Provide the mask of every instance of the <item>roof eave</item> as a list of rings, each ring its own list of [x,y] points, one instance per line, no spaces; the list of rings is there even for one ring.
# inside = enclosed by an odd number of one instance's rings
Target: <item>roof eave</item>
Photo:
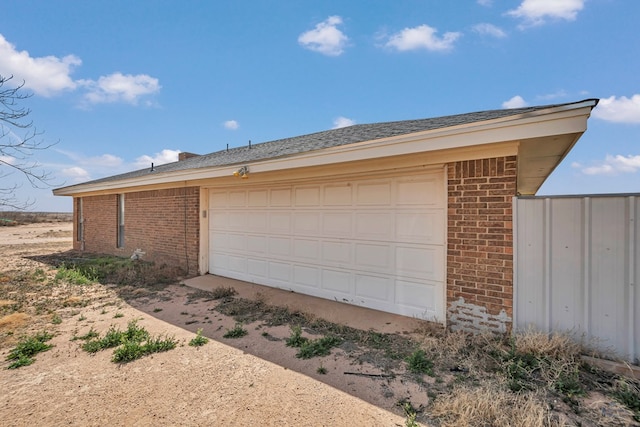
[[[582,134],[586,129],[586,122],[592,108],[597,104],[597,100],[586,100],[577,103],[567,104],[501,118],[436,129],[344,145],[282,157],[249,162],[252,174],[263,172],[378,158],[408,154],[469,147],[509,141],[528,140],[566,134]],[[72,196],[81,194],[155,185],[231,176],[238,167],[238,164],[215,167],[207,167],[167,172],[150,171],[147,175],[114,181],[80,184],[53,190],[53,194],[59,196]],[[548,173],[553,170],[568,151],[565,151]],[[539,185],[547,178],[546,174]]]

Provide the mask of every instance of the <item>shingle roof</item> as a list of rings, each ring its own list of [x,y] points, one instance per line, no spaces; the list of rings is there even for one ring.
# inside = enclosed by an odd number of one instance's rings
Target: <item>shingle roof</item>
[[[282,139],[219,151],[212,153],[188,158],[184,160],[166,164],[154,166],[154,174],[167,173],[195,169],[226,166],[295,155],[333,147],[438,129],[514,116],[551,108],[580,103],[585,101],[578,102],[519,108],[484,111],[433,118],[387,122],[368,124],[358,124],[347,127],[323,131],[306,135]],[[93,184],[123,180],[148,175],[151,167],[91,181],[78,185]]]

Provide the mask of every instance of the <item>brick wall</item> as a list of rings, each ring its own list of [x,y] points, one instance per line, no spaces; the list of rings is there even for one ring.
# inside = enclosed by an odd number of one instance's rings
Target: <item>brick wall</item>
[[[447,299],[449,323],[452,329],[474,330],[489,329],[503,332],[510,331],[513,305],[513,250],[512,197],[516,195],[516,156],[457,162],[448,165],[448,236],[447,259]]]
[[[129,257],[137,248],[146,253],[142,259],[181,268],[190,275],[197,274],[199,242],[199,188],[194,187],[126,193],[124,198],[125,212],[125,246],[117,249],[117,194],[101,196],[83,197],[84,229],[84,250],[93,253],[101,253]],[[77,242],[74,233],[74,249],[82,250],[82,242]]]

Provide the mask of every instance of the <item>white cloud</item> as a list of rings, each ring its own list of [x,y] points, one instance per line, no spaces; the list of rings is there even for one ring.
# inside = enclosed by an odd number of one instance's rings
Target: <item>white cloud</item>
[[[573,167],[580,168],[584,174],[591,175],[616,175],[620,173],[635,173],[640,171],[640,155],[629,155],[625,156],[621,155],[607,155],[604,161],[600,162],[594,166],[584,167],[581,164],[577,163],[572,164]]]
[[[225,128],[231,130],[235,130],[239,128],[239,123],[235,120],[227,120],[229,121],[225,121],[223,125],[224,125]]]
[[[497,38],[503,38],[507,36],[506,32],[500,28],[492,24],[488,23],[480,23],[474,26],[473,25],[473,30],[478,33],[482,35],[486,35],[491,36]]]
[[[423,49],[431,51],[444,51],[452,49],[455,42],[463,34],[459,32],[447,32],[441,37],[436,36],[437,29],[425,24],[412,28],[406,28],[399,32],[390,36],[389,40],[386,44],[387,47],[395,48],[400,51],[405,51]]]
[[[345,117],[339,116],[341,117],[336,118],[333,123],[334,125],[332,129],[336,129],[351,126],[357,123],[353,120]]]
[[[163,149],[160,153],[156,153],[152,156],[147,155],[143,155],[137,158],[134,164],[135,167],[141,169],[141,168],[150,167],[152,162],[155,165],[159,165],[173,162],[178,161],[178,156],[181,151],[177,150]]]
[[[624,96],[617,98],[614,96],[600,100],[597,107],[593,110],[593,116],[602,120],[620,123],[640,123],[640,94],[636,94],[629,98]]]
[[[133,75],[124,75],[118,72],[99,77],[97,81],[90,79],[73,80],[71,76],[74,68],[82,64],[81,59],[74,55],[68,55],[61,58],[54,56],[32,57],[28,51],[19,51],[0,34],[0,75],[9,76],[13,75],[18,83],[25,82],[24,87],[31,90],[37,95],[47,97],[58,95],[65,91],[72,91],[80,89],[86,90],[84,97],[85,101],[92,104],[102,103],[125,102],[136,106],[141,97],[157,93],[161,88],[158,79],[145,74]]]
[[[120,71],[106,76],[100,77],[97,81],[89,80],[78,81],[89,90],[84,96],[87,101],[93,104],[102,103],[124,102],[136,105],[141,97],[157,93],[161,89],[158,79],[145,74],[133,75],[123,75]]]
[[[578,12],[582,10],[586,0],[523,0],[519,7],[513,10],[508,11],[507,15],[523,19],[524,23],[523,27],[540,25],[544,24],[547,19],[561,19],[569,21],[575,20]]]
[[[76,166],[72,167],[61,169],[61,174],[65,177],[72,179],[74,183],[83,182],[91,179],[89,172],[86,169]]]
[[[506,101],[502,103],[502,107],[506,109],[526,107],[528,104],[521,96],[517,95]]]
[[[123,163],[123,159],[117,156],[109,154],[103,154],[103,155],[91,157],[80,160],[80,163],[84,165],[98,165],[102,167],[106,167],[113,168],[120,167]]]
[[[0,74],[6,76],[13,75],[17,81],[25,81],[25,88],[32,90],[35,94],[47,97],[55,95],[66,90],[72,90],[76,88],[76,84],[70,76],[75,66],[79,66],[82,62],[79,58],[73,55],[69,55],[59,58],[55,56],[33,57],[26,51],[19,51],[0,34]]]
[[[339,16],[330,16],[324,21],[316,25],[314,29],[303,33],[298,38],[298,43],[305,48],[321,53],[328,56],[338,56],[342,54],[349,39],[342,31],[336,27],[342,23],[342,18]]]

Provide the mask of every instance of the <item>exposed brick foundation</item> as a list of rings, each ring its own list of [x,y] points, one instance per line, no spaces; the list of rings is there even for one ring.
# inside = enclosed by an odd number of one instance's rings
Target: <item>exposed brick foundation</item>
[[[146,253],[142,259],[181,268],[189,275],[197,275],[198,265],[199,235],[199,188],[195,187],[145,191],[125,194],[125,246],[117,249],[117,194],[81,198],[84,221],[84,243],[77,240],[77,232],[78,220],[74,217],[74,249],[95,253],[109,254],[130,257],[137,248]]]
[[[512,197],[516,195],[516,156],[457,162],[448,165],[448,236],[447,259],[447,300],[449,324],[452,329],[474,330],[487,329],[502,332],[510,331],[513,305],[513,250]]]

